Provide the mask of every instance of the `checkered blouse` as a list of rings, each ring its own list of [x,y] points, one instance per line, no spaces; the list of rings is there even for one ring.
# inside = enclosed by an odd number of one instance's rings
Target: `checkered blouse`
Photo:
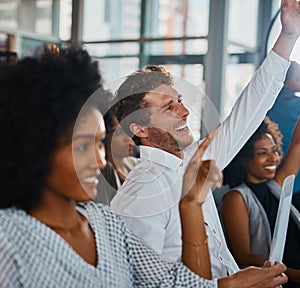
[[[0,210],[0,287],[28,287],[32,288],[51,287],[76,287],[80,288],[89,287],[172,287],[216,287],[215,282],[205,280],[194,274],[181,263],[169,263],[163,260],[149,248],[140,242],[131,232],[120,218],[112,213],[107,207],[92,202],[81,205],[87,217],[94,232],[96,241],[98,261],[97,268],[86,262],[55,232],[22,210],[12,209],[6,209]]]

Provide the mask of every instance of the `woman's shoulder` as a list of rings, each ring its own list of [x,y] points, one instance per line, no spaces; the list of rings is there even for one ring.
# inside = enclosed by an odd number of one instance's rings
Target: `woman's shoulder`
[[[237,195],[244,195],[249,189],[246,185],[245,183],[241,183],[240,185],[233,187],[229,188],[227,192],[223,194],[225,195],[224,196],[223,198],[228,195],[232,195],[230,196]]]
[[[233,202],[237,205],[240,203],[244,202],[248,207],[253,200],[253,194],[250,188],[244,183],[241,184],[235,187],[229,189],[229,190],[223,197],[222,202],[224,203],[225,201],[229,202]]]

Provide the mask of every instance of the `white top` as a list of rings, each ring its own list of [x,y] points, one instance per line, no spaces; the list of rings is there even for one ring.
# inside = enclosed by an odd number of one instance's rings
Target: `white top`
[[[81,205],[80,212],[86,215],[93,230],[97,248],[97,263],[96,268],[82,259],[65,240],[48,227],[22,210],[14,209],[0,209],[0,287],[11,288],[38,288],[42,287],[53,288],[73,288],[152,287],[185,287],[212,288],[217,287],[216,281],[206,280],[194,274],[179,261],[175,263],[167,262],[145,245],[126,227],[125,223],[110,211],[108,207],[91,202]]]
[[[141,146],[141,158],[135,167],[129,174],[124,183],[111,203],[112,210],[121,215],[135,233],[145,241],[159,253],[170,260],[175,261],[181,256],[181,230],[178,206],[181,194],[183,172],[197,146],[194,142],[185,151],[183,162],[177,157],[159,149]],[[234,157],[263,120],[267,111],[272,105],[282,86],[290,63],[272,51],[271,51],[235,104],[229,117],[218,127],[217,132],[203,158],[208,159],[214,159],[219,168],[223,169]],[[238,267],[227,247],[213,197],[210,192],[203,206],[203,211],[206,224],[211,259],[213,278],[219,278],[238,271]]]

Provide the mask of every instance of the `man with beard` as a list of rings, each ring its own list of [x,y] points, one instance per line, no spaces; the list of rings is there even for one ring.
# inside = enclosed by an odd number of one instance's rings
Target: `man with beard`
[[[182,102],[182,97],[174,87],[172,76],[164,68],[155,66],[148,66],[129,75],[119,88],[115,97],[119,104],[117,116],[120,123],[126,133],[132,137],[136,144],[140,146],[140,160],[133,170],[129,173],[124,183],[111,203],[112,210],[122,216],[134,232],[156,251],[168,260],[175,261],[181,256],[181,247],[188,244],[181,241],[181,228],[178,204],[181,197],[182,180],[185,169],[198,144],[194,142],[187,123],[189,112]],[[288,60],[292,49],[300,33],[300,6],[297,1],[283,0],[281,11],[282,30],[273,48],[235,104],[229,117],[217,128],[215,137],[206,151],[204,158],[215,160],[218,167],[223,170],[241,148],[263,120],[266,113],[270,108],[283,85],[285,74],[290,64]],[[219,278],[234,274],[237,280],[244,276],[245,287],[251,287],[251,278],[246,269],[238,272],[238,267],[227,247],[212,194],[210,193],[203,205],[203,209],[209,246],[213,278]],[[197,243],[195,250],[206,243]],[[259,275],[263,280],[263,272]]]

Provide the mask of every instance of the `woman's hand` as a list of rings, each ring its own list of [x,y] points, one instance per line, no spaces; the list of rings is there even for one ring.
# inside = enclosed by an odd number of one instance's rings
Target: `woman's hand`
[[[214,160],[202,160],[203,155],[215,134],[215,131],[208,135],[200,145],[192,158],[189,163],[186,171],[184,176],[183,183],[182,195],[184,200],[191,201],[195,200],[200,204],[204,202],[208,193],[210,188],[214,185],[218,188],[221,187],[222,183],[223,176],[221,172],[216,165]]]

